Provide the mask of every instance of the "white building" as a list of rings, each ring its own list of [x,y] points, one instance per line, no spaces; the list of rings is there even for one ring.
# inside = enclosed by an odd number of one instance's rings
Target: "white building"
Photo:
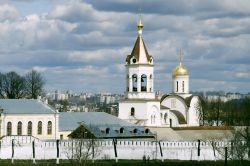
[[[0,138],[11,139],[22,139],[25,135],[25,140],[29,139],[30,140],[34,139],[47,140],[64,139],[68,139],[70,134],[78,128],[81,123],[85,127],[89,134],[93,134],[97,138],[153,138],[154,136],[150,131],[142,126],[129,123],[114,116],[103,112],[63,112],[59,113],[48,105],[40,100],[28,99],[0,99]]]
[[[198,96],[194,96],[189,93],[189,73],[185,66],[183,65],[182,60],[182,53],[180,53],[180,62],[174,69],[172,73],[172,93],[164,95],[160,100],[157,99],[154,90],[154,63],[153,58],[148,52],[142,37],[142,33],[143,25],[140,17],[137,25],[138,31],[138,36],[131,54],[127,56],[125,65],[126,69],[126,85],[125,99],[119,103],[119,113],[118,117],[125,120],[133,123],[142,125],[147,126],[199,126],[199,115],[198,106],[199,100]]]
[[[19,135],[28,135],[33,136],[40,139],[54,139],[58,138],[59,120],[58,121],[59,116],[58,112],[39,100],[17,99],[0,99],[0,137],[4,136]]]

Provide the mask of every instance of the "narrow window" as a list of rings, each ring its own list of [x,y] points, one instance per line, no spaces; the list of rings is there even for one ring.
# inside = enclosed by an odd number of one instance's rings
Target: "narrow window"
[[[124,132],[124,128],[120,128],[120,133],[122,134]]]
[[[176,92],[178,92],[178,80],[176,83]]]
[[[172,128],[172,119],[170,119],[170,128]]]
[[[127,92],[129,92],[129,75],[127,75]]]
[[[31,136],[32,134],[32,122],[30,121],[28,122],[27,131],[27,135]]]
[[[50,135],[52,134],[52,122],[50,121],[48,121],[47,130],[47,134]]]
[[[184,81],[182,81],[182,92],[184,92]]]
[[[135,116],[135,110],[133,106],[131,109],[131,113],[130,114],[131,116]]]
[[[109,134],[110,133],[110,129],[108,128],[106,128],[106,134]]]
[[[7,124],[7,136],[13,135],[12,134],[12,124],[13,123],[9,122]]]
[[[167,123],[167,113],[165,113],[164,116],[164,122]]]
[[[42,122],[40,121],[39,120],[37,130],[37,134],[40,135],[42,134]]]
[[[147,91],[147,77],[144,73],[141,77],[141,91],[143,92]]]
[[[23,122],[19,121],[17,127],[17,135],[22,135],[22,123]]]
[[[133,92],[137,92],[137,75],[135,73],[132,77],[132,78]]]
[[[133,133],[137,133],[137,129],[135,129],[134,128]]]

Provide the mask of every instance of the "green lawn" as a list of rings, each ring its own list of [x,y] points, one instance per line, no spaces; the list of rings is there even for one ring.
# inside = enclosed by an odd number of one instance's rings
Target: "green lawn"
[[[151,161],[144,163],[143,161],[133,160],[121,160],[117,163],[116,164],[114,160],[109,160],[105,161],[103,160],[95,161],[94,165],[91,161],[90,161],[84,165],[91,166],[150,166],[148,165],[157,166],[224,166],[224,161],[216,161],[218,162],[210,161],[199,161],[201,162],[195,161],[187,161],[171,160],[167,160],[162,163],[161,161]],[[23,166],[32,165],[32,161],[28,160],[15,160],[13,165],[12,163],[11,165],[11,160],[0,160],[0,166],[7,166],[7,165],[11,166],[15,165],[16,166]],[[41,166],[52,166],[56,165],[54,160],[38,160],[36,164],[36,165]],[[250,161],[245,161],[240,165],[240,163],[235,161],[228,161],[228,166],[250,166]],[[60,160],[60,165],[64,166],[83,165],[76,162],[71,162],[68,160]]]

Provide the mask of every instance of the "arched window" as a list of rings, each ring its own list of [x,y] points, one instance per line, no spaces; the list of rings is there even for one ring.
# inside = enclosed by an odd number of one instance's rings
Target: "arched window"
[[[152,73],[150,76],[150,79],[152,79]]]
[[[153,118],[153,122],[155,125],[155,121],[156,117],[154,114]]]
[[[52,122],[50,121],[48,121],[47,130],[47,134],[50,135],[52,134]]]
[[[148,134],[150,130],[147,128],[146,130],[145,128],[145,133]]]
[[[145,91],[143,92],[147,91],[147,77],[144,73],[141,77],[141,90],[142,92]]]
[[[124,128],[120,128],[120,133],[122,134],[124,132]]]
[[[136,63],[136,59],[134,57],[132,60],[133,63]]]
[[[42,134],[42,122],[40,120],[38,123],[37,130],[37,134],[40,135]]]
[[[133,74],[132,78],[133,92],[137,92],[137,75],[135,74]]]
[[[168,120],[170,121],[170,128],[172,128],[172,119]]]
[[[129,75],[127,75],[127,92],[129,92]]]
[[[176,83],[176,92],[178,92],[178,80]]]
[[[137,133],[137,129],[135,129],[134,128],[133,133]]]
[[[182,81],[182,92],[184,92],[184,81]]]
[[[165,113],[164,116],[164,122],[167,123],[167,113]]]
[[[22,135],[22,123],[23,122],[19,121],[17,127],[17,135]]]
[[[31,136],[32,134],[32,122],[30,121],[28,122],[27,131],[27,135]]]
[[[109,134],[110,133],[110,129],[108,128],[106,128],[106,134]]]
[[[13,135],[12,134],[12,124],[13,123],[9,122],[7,124],[7,136]]]
[[[135,110],[133,106],[131,109],[130,116],[135,116]]]

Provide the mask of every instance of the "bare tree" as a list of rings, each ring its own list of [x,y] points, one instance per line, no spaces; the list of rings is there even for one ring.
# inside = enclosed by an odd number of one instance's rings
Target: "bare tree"
[[[38,96],[42,94],[44,85],[45,84],[45,80],[40,73],[39,73],[35,70],[33,70],[31,71],[25,75],[25,79],[26,89],[27,97],[30,98],[36,99]]]
[[[245,161],[248,159],[249,161],[250,157],[250,127],[248,126],[246,127],[239,127],[232,131],[232,138],[224,147],[220,146],[219,146],[214,142],[215,143],[211,145],[214,147],[212,148],[216,150],[217,154],[218,152],[221,156],[225,157],[225,147],[227,147],[228,154],[227,157],[229,159],[232,161],[234,165],[240,166],[244,166],[249,164],[249,162]]]
[[[73,163],[77,163],[78,165],[82,165],[84,166],[90,164],[92,159],[93,160],[101,154],[100,142],[93,138],[91,139],[73,139],[70,146],[66,149],[65,153],[68,159]]]
[[[23,77],[19,75],[15,72],[14,73],[13,71],[1,76],[1,97],[12,99],[16,99],[24,97],[25,93],[25,82]]]
[[[4,76],[0,71],[0,98],[4,98],[4,97],[3,88],[2,90],[3,86],[3,76]]]
[[[199,97],[199,99],[197,105],[195,106],[197,111],[198,111],[199,115],[199,117],[200,125],[204,126],[205,125],[205,121],[207,117],[208,108],[207,107],[207,99],[204,97]]]

